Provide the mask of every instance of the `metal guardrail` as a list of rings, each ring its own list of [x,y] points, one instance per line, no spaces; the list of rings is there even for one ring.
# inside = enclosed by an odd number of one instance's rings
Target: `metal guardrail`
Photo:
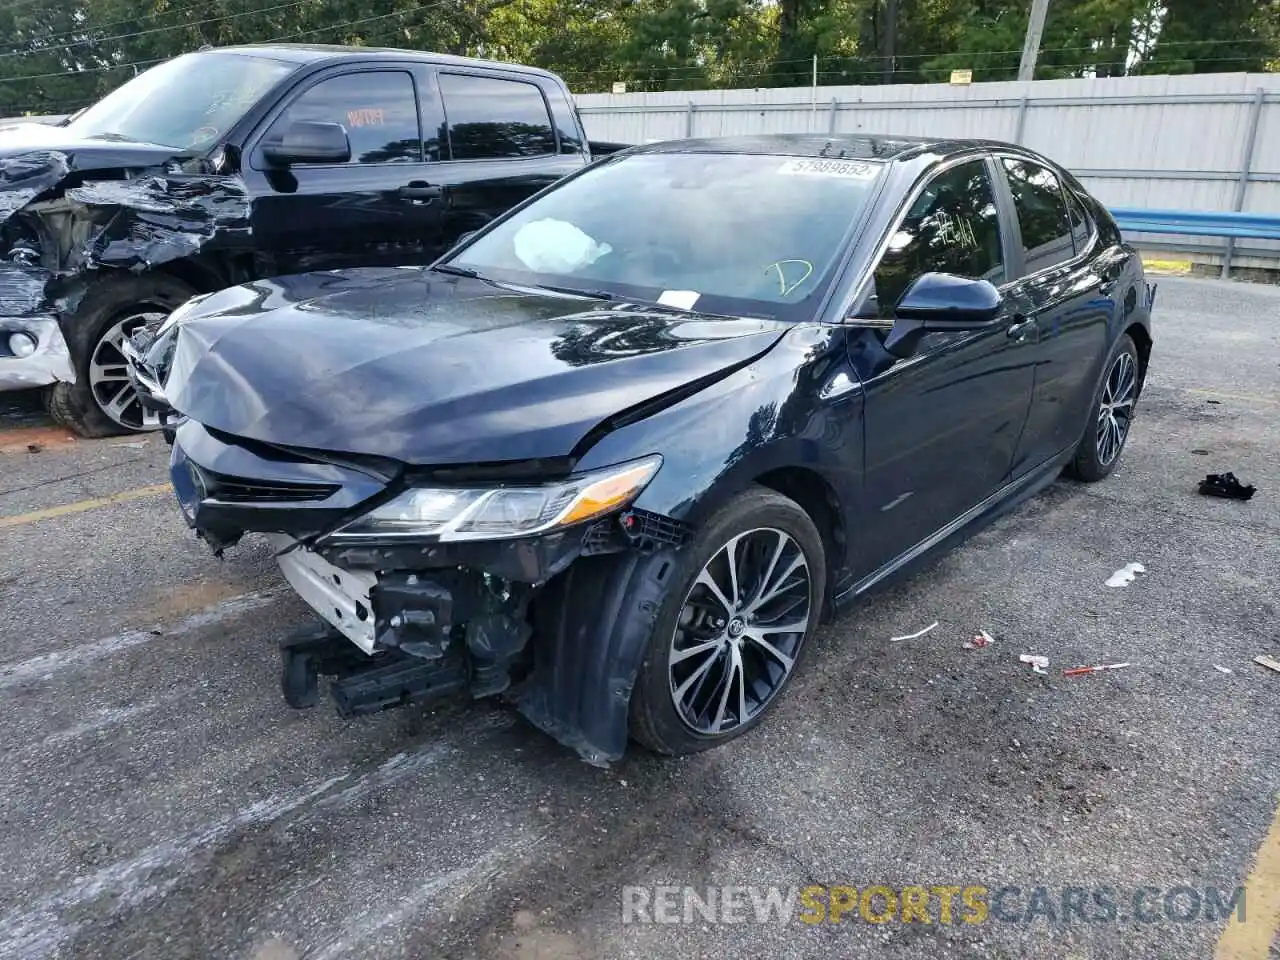
[[[1270,214],[1124,208],[1110,208],[1111,212],[1122,232],[1136,232],[1167,235],[1224,237],[1228,239],[1222,266],[1222,278],[1229,278],[1234,241],[1242,239],[1280,240],[1280,214]]]

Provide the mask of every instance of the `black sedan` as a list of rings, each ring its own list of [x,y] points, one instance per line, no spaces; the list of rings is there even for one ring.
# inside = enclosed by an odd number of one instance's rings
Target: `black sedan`
[[[992,142],[791,136],[674,142],[629,149],[566,178],[471,237],[432,267],[324,272],[250,283],[188,302],[134,355],[133,376],[168,420],[174,487],[188,522],[219,553],[249,531],[270,536],[285,576],[324,622],[285,640],[282,686],[292,706],[314,704],[321,675],[348,716],[447,693],[504,694],[535,724],[595,763],[621,757],[629,735],[661,753],[682,754],[725,742],[756,725],[800,666],[820,620],[1067,472],[1080,481],[1101,481],[1117,465],[1150,361],[1153,288],[1107,211],[1064,169],[1020,147]]]

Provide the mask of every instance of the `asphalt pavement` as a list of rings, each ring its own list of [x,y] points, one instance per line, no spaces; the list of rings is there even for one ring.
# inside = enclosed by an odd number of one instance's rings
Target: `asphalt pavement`
[[[1160,280],[1152,372],[1121,467],[1103,484],[1060,483],[951,553],[822,630],[807,669],[760,730],[720,750],[678,761],[634,751],[607,771],[586,765],[499,704],[455,702],[343,723],[328,706],[295,713],[279,697],[277,641],[306,616],[256,539],[216,559],[188,532],[164,487],[167,448],[159,436],[78,442],[44,424],[28,398],[4,398],[0,437],[0,958],[496,958],[556,960],[717,957],[978,958],[1263,957],[1280,921],[1279,676],[1252,661],[1280,650],[1280,288],[1184,278]],[[822,922],[758,917],[753,910],[686,908],[686,888],[723,906],[812,885],[821,886]],[[978,907],[944,921],[937,893],[924,921],[888,910],[905,887],[981,889]],[[1259,489],[1248,504],[1198,496],[1197,480],[1228,469]],[[1248,881],[1244,916],[1210,916],[1211,891],[1230,893]],[[1106,579],[1132,561],[1146,567],[1128,587],[1108,588]],[[1118,662],[1128,668],[1068,679],[1063,667]],[[1023,652],[1049,656],[1047,676],[1018,661]],[[1065,889],[1083,889],[1090,910],[1073,912]],[[997,639],[983,650],[962,646],[982,628]],[[889,641],[937,622],[918,640]],[[854,904],[836,924],[828,906]]]

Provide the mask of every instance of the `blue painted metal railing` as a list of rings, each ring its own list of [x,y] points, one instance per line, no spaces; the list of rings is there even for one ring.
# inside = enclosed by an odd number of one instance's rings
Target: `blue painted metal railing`
[[[1223,253],[1222,276],[1225,280],[1229,275],[1236,241],[1242,239],[1280,240],[1280,214],[1139,209],[1133,208],[1111,208],[1111,212],[1123,234],[1135,232],[1166,235],[1224,237],[1228,240]]]
[[[1280,214],[1235,213],[1121,208],[1110,209],[1122,231],[1173,235],[1214,236],[1238,239],[1257,239],[1280,240]]]

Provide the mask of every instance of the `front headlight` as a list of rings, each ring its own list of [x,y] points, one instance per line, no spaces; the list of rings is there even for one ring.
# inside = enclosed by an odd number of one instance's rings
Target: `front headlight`
[[[653,456],[597,471],[572,479],[548,484],[478,488],[413,488],[335,532],[334,537],[431,536],[443,541],[502,539],[529,536],[591,520],[631,504],[661,467],[662,457]]]

